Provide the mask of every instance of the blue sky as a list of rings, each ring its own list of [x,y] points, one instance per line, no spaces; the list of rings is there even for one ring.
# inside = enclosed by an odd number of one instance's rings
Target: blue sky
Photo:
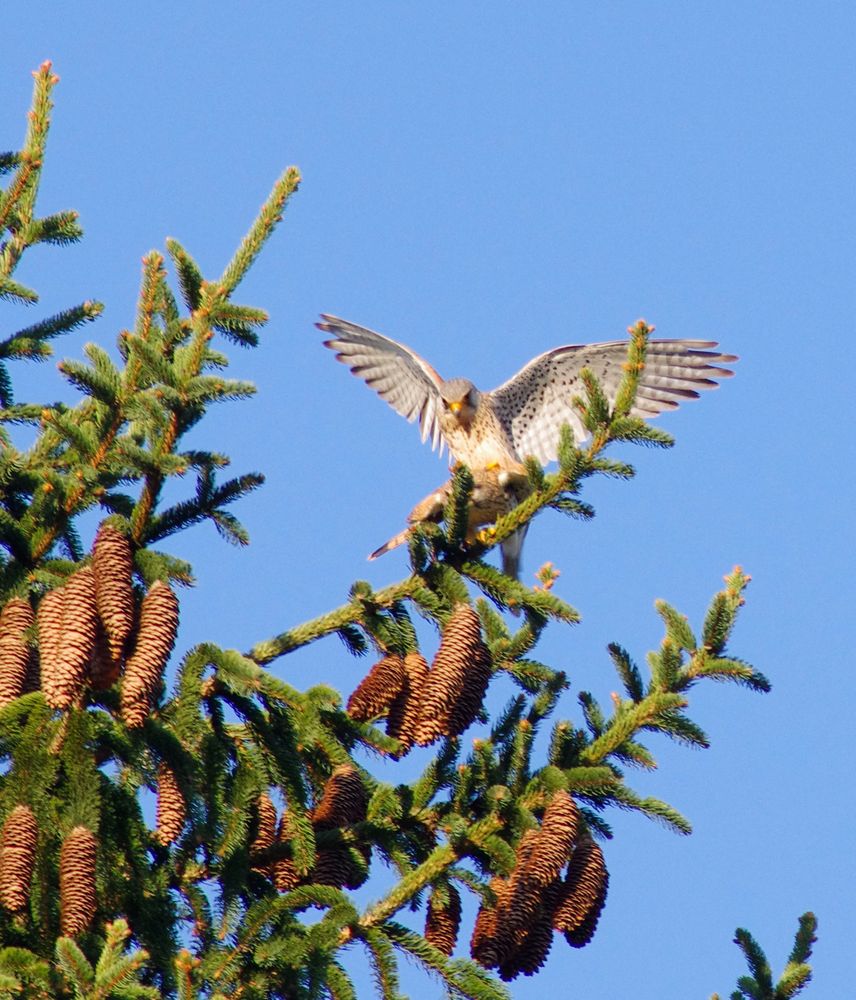
[[[652,600],[663,596],[698,623],[724,572],[740,562],[754,577],[731,650],[768,674],[775,688],[769,697],[712,685],[693,692],[691,713],[714,741],[704,754],[657,744],[661,771],[635,780],[635,788],[673,803],[694,821],[694,836],[682,839],[635,815],[614,816],[616,838],[604,848],[612,877],[610,899],[595,942],[578,954],[558,943],[543,975],[514,984],[514,997],[534,997],[546,989],[593,1000],[701,997],[730,990],[743,968],[730,936],[738,925],[749,927],[781,968],[800,912],[813,908],[820,920],[813,998],[845,996],[856,921],[854,906],[851,657],[854,468],[851,436],[856,210],[856,12],[841,3],[379,3],[24,4],[5,18],[0,78],[0,147],[13,148],[22,138],[34,67],[49,57],[60,77],[41,209],[77,208],[87,237],[76,249],[34,251],[18,276],[43,292],[38,316],[92,296],[107,303],[102,320],[58,345],[60,355],[79,356],[85,339],[111,346],[133,316],[141,255],[177,236],[212,276],[220,272],[281,169],[295,162],[305,177],[282,226],[238,296],[272,314],[259,351],[236,356],[234,373],[257,382],[259,396],[211,416],[197,441],[233,455],[235,471],[262,470],[268,483],[238,511],[254,538],[249,550],[230,550],[203,526],[172,546],[195,564],[199,586],[183,597],[181,649],[205,639],[241,649],[340,603],[357,577],[381,586],[406,574],[400,552],[368,565],[364,555],[397,530],[412,504],[446,476],[412,429],[333,361],[312,324],[320,311],[336,313],[408,342],[447,376],[466,374],[485,390],[499,384],[534,355],[558,344],[615,339],[640,315],[657,326],[658,336],[714,339],[741,357],[734,380],[659,422],[678,438],[672,452],[633,450],[637,481],[591,483],[598,518],[587,526],[546,513],[529,531],[524,574],[550,559],[563,571],[556,590],[584,614],[581,626],[551,629],[540,656],[604,699],[615,684],[604,646],[618,640],[639,659],[661,639]],[[292,683],[354,687],[363,669],[332,639],[275,665]],[[18,397],[57,398],[66,392],[50,365],[19,379]],[[437,985],[408,976],[413,997],[439,996]],[[31,320],[5,307],[4,329]],[[560,714],[578,717],[570,694]]]

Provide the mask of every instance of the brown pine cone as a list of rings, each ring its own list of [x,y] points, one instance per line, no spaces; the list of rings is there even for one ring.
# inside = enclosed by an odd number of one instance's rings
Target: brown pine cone
[[[313,868],[303,881],[307,882],[333,886],[338,888],[357,889],[367,880],[368,874],[367,869],[357,863],[352,856],[351,851],[344,847],[321,848],[317,854],[316,862]]]
[[[361,822],[366,818],[368,798],[361,776],[355,767],[349,763],[336,767],[325,784],[321,799],[313,810],[312,819],[314,827],[318,830],[337,828]]]
[[[141,727],[150,713],[168,659],[176,639],[179,616],[178,600],[170,587],[162,581],[156,581],[142,600],[139,626],[133,653],[126,664],[121,693],[121,712],[123,720],[129,728]]]
[[[428,676],[428,663],[418,651],[407,653],[403,660],[404,672],[404,681],[400,691],[390,706],[387,718],[386,729],[388,735],[399,740],[402,745],[401,751],[392,755],[395,759],[400,759],[413,745],[421,695]]]
[[[579,810],[571,796],[565,790],[559,790],[552,797],[545,811],[535,847],[528,864],[528,876],[538,884],[545,886],[556,880],[570,857],[578,835],[579,825]]]
[[[446,735],[452,737],[459,736],[469,728],[479,715],[492,675],[492,663],[489,651],[480,641],[473,653],[470,666],[464,675],[462,692],[450,711]]]
[[[367,721],[376,717],[389,707],[401,690],[405,680],[404,664],[400,656],[393,654],[387,654],[374,665],[349,698],[346,710],[351,717],[359,721]]]
[[[63,687],[59,680],[59,651],[63,633],[63,623],[65,600],[65,587],[59,587],[44,594],[37,608],[36,615],[39,652],[41,686],[46,700],[51,707],[59,707],[56,702],[62,695]]]
[[[425,939],[447,956],[451,956],[456,944],[461,918],[461,897],[454,885],[448,883],[445,888],[448,895],[447,900],[441,900],[440,894],[436,889],[432,892],[428,903],[424,935]]]
[[[97,624],[95,645],[89,667],[89,684],[92,689],[98,691],[107,690],[115,684],[121,673],[121,660],[114,659],[111,651],[108,636],[100,620]]]
[[[135,608],[132,582],[133,562],[129,540],[119,529],[107,523],[102,523],[96,534],[93,549],[93,568],[94,572],[97,610],[107,635],[111,659],[118,664],[123,656],[125,645],[133,629]]]
[[[90,926],[95,915],[97,905],[96,900],[95,871],[98,845],[97,838],[87,827],[79,825],[71,831],[62,844],[59,865],[61,934],[72,937],[85,931]]]
[[[431,666],[420,703],[414,742],[426,746],[445,736],[452,735],[450,729],[455,728],[454,736],[463,731],[461,726],[472,709],[474,694],[481,688],[486,661],[490,658],[482,642],[480,621],[476,612],[470,605],[462,603],[456,606],[445,627],[437,653]],[[467,677],[470,670],[475,672],[474,685],[468,684]],[[462,697],[466,703],[466,711],[457,707]]]
[[[41,659],[41,682],[46,701],[54,709],[65,710],[71,707],[86,682],[88,665],[95,646],[97,620],[93,572],[87,565],[73,573],[64,585],[44,595],[37,611],[37,620]]]
[[[27,630],[33,625],[34,617],[32,609],[28,601],[20,598],[12,598],[0,612],[0,707],[10,703],[23,693],[31,656],[31,650],[24,637]]]
[[[28,903],[38,837],[38,829],[35,817],[28,805],[19,804],[8,814],[0,833],[0,902],[10,912],[19,912],[25,909]]]
[[[539,839],[539,831],[531,829],[524,833],[517,846],[515,866],[508,880],[508,893],[497,913],[496,940],[501,965],[509,962],[518,949],[523,938],[537,915],[544,889],[530,876],[529,865]]]
[[[482,903],[477,915],[471,940],[470,948],[472,958],[487,969],[496,968],[500,962],[500,955],[496,933],[499,914],[506,904],[510,888],[507,880],[499,877],[495,877],[488,883],[496,898],[496,902],[493,906]]]
[[[257,831],[249,849],[251,857],[269,849],[273,845],[277,831],[277,821],[276,808],[267,792],[262,792],[256,800],[256,808],[258,820]],[[267,865],[258,870],[267,871]]]
[[[73,573],[68,579],[64,587],[65,595],[63,614],[63,631],[58,654],[58,675],[65,679],[65,688],[68,704],[59,707],[68,707],[86,682],[89,663],[95,647],[97,624],[94,575],[91,566],[85,566]]]
[[[570,862],[553,915],[553,927],[564,932],[567,942],[577,948],[587,945],[593,936],[607,896],[609,878],[601,848],[590,837],[586,837],[577,846],[572,854]]]
[[[551,922],[552,908],[550,904],[553,894],[548,890],[545,894],[542,904],[538,906],[514,951],[499,967],[500,977],[505,981],[511,981],[521,974],[532,976],[542,968],[547,958],[552,945],[553,933]]]
[[[155,838],[162,846],[167,846],[177,840],[184,826],[187,811],[185,801],[172,768],[162,761],[158,768],[156,820]]]
[[[271,866],[274,885],[279,892],[286,893],[297,887],[301,881],[301,877],[291,857],[284,857],[275,861]],[[277,833],[277,841],[281,843],[288,842],[291,838],[287,815],[285,811],[280,818]]]

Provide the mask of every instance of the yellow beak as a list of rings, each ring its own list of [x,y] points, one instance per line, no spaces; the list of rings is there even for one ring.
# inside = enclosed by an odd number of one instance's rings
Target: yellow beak
[[[450,403],[449,408],[456,416],[459,413],[463,405],[463,401],[457,401]]]

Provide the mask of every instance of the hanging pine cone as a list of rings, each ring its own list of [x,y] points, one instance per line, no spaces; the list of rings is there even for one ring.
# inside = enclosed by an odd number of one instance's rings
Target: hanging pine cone
[[[40,675],[41,684],[46,700],[51,707],[59,707],[55,700],[62,697],[63,687],[59,680],[59,651],[63,633],[63,623],[65,600],[65,588],[59,587],[43,595],[37,608],[36,617],[39,647]]]
[[[19,912],[25,909],[28,903],[38,837],[38,829],[35,817],[28,806],[19,804],[8,815],[0,832],[0,902],[10,912]]]
[[[442,899],[437,889],[432,892],[428,903],[424,935],[425,939],[447,956],[451,956],[457,941],[461,918],[461,897],[454,885],[448,883],[446,887],[447,899]]]
[[[43,596],[37,612],[37,620],[41,658],[41,682],[46,701],[54,709],[67,710],[83,688],[87,677],[87,668],[95,646],[97,619],[93,572],[88,566],[78,570],[69,577],[65,585]]]
[[[361,822],[366,818],[368,798],[361,776],[355,767],[349,763],[336,767],[325,784],[321,799],[314,809],[312,816],[313,826],[318,830],[337,828]]]
[[[573,853],[553,916],[553,927],[564,932],[569,945],[577,948],[585,946],[592,939],[607,896],[609,878],[601,848],[589,836],[578,844]]]
[[[424,658],[418,651],[407,653],[403,660],[404,672],[404,680],[401,689],[389,708],[386,725],[386,730],[388,735],[399,740],[402,746],[400,751],[391,755],[396,759],[400,759],[413,745],[421,695],[428,676],[428,665]]]
[[[508,893],[497,911],[496,944],[501,964],[511,961],[527,931],[536,917],[538,909],[541,904],[542,888],[530,875],[529,865],[539,839],[539,831],[532,829],[525,832],[517,845],[515,866],[508,880]]]
[[[364,884],[368,876],[368,868],[360,864],[347,847],[335,847],[333,848],[323,848],[318,851],[315,865],[303,881],[307,882],[333,886],[337,888],[357,889]],[[354,848],[360,853],[364,854],[360,849]]]
[[[285,893],[295,888],[299,885],[301,878],[293,861],[290,857],[284,857],[275,861],[271,866],[274,886],[281,893]],[[287,815],[285,811],[280,818],[277,834],[277,841],[281,843],[289,842],[291,838]]]
[[[121,663],[126,642],[133,629],[135,608],[132,582],[133,562],[129,539],[115,527],[103,522],[96,533],[93,549],[93,558],[97,611],[107,635],[111,659],[117,664]]]
[[[151,711],[154,698],[159,687],[166,664],[175,642],[179,618],[177,598],[168,585],[161,581],[155,581],[143,599],[134,652],[127,661],[121,689],[121,709],[122,719],[129,728],[141,727]]]
[[[541,904],[532,916],[513,953],[499,965],[500,977],[505,981],[511,981],[521,974],[532,976],[542,968],[547,959],[552,944],[553,930],[551,923],[552,908],[551,904],[555,892],[548,889],[545,893]]]
[[[277,821],[276,808],[267,792],[262,792],[256,800],[256,809],[258,822],[256,834],[249,848],[251,861],[257,855],[269,849],[273,844],[276,838],[277,828]],[[272,868],[268,863],[259,866],[253,865],[254,869],[268,875]]]
[[[95,645],[89,667],[89,684],[92,689],[98,691],[107,690],[115,684],[121,673],[121,661],[114,659],[110,649],[109,640],[102,623],[98,621],[97,625]]]
[[[387,654],[374,665],[349,698],[346,710],[351,717],[359,721],[367,721],[376,717],[389,707],[400,691],[405,681],[405,673],[404,664],[400,656],[393,654]]]
[[[579,810],[571,796],[565,790],[559,790],[552,797],[545,811],[535,848],[528,862],[528,876],[539,885],[545,886],[557,879],[562,869],[569,859],[578,835],[579,823]]]
[[[472,958],[485,968],[490,969],[496,968],[500,961],[500,955],[496,933],[499,914],[507,901],[510,887],[507,880],[499,877],[495,877],[488,883],[496,898],[495,905],[489,905],[483,902],[477,915],[471,940],[470,949]]]
[[[162,761],[158,768],[156,821],[155,838],[162,846],[167,846],[177,840],[184,826],[187,811],[185,801],[172,768]]]
[[[23,693],[32,652],[24,637],[27,630],[33,625],[34,617],[32,609],[28,601],[20,598],[12,598],[0,612],[0,707],[10,703]]]
[[[451,735],[450,729],[454,728],[457,736],[464,730],[460,727],[471,712],[474,695],[481,687],[489,657],[481,638],[481,628],[478,616],[470,604],[458,604],[452,613],[443,632],[439,648],[430,669],[420,702],[419,713],[414,742],[424,746],[431,744],[443,736]],[[474,686],[467,685],[467,675],[472,670],[476,674]],[[457,707],[462,697],[466,703],[466,711]],[[476,712],[481,703],[482,692]]]
[[[69,706],[87,681],[88,666],[94,650],[97,627],[97,616],[94,575],[91,567],[85,566],[73,573],[64,585],[65,595],[63,614],[63,632],[58,655],[58,673],[65,681],[68,702]]]
[[[81,825],[74,828],[65,839],[61,847],[59,866],[61,931],[63,935],[73,937],[85,931],[91,924],[96,912],[95,870],[98,844],[96,837],[87,827]]]
[[[487,647],[480,641],[474,650],[470,666],[464,675],[462,692],[450,711],[446,735],[452,737],[459,736],[467,730],[477,718],[482,707],[492,674],[492,661]]]

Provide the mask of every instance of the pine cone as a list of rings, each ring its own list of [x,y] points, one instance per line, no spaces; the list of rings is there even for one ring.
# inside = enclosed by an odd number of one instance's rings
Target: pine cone
[[[275,861],[272,866],[272,875],[275,888],[281,893],[289,892],[300,884],[301,878],[292,859],[288,857],[284,857]],[[285,811],[280,818],[277,834],[277,841],[283,843],[291,840],[287,816]]]
[[[89,685],[93,690],[102,691],[111,688],[119,678],[121,671],[121,660],[114,659],[109,645],[109,639],[100,620],[97,624],[95,645],[89,667]]]
[[[428,665],[424,658],[418,651],[407,653],[403,660],[404,672],[404,681],[398,694],[390,706],[387,718],[386,729],[388,735],[399,740],[402,745],[401,751],[392,755],[395,759],[400,759],[413,745],[421,695],[428,676]]]
[[[304,881],[308,883],[314,883],[333,886],[338,888],[357,889],[367,880],[368,872],[364,866],[358,864],[352,856],[351,851],[346,848],[334,847],[336,848],[323,848],[318,851],[315,865]]]
[[[543,888],[530,875],[529,866],[539,839],[539,831],[532,829],[525,832],[517,845],[515,866],[508,880],[508,893],[502,905],[498,907],[496,934],[497,948],[501,965],[510,961],[519,948],[523,938],[535,919],[542,900]]]
[[[447,956],[451,956],[456,944],[461,918],[461,898],[456,888],[450,883],[445,887],[448,894],[448,900],[441,900],[440,895],[435,889],[432,893],[428,903],[424,935],[425,939]]]
[[[91,924],[96,912],[96,898],[95,871],[98,843],[94,834],[83,825],[74,828],[65,839],[61,847],[59,863],[61,934],[72,937],[84,932]]]
[[[156,821],[155,838],[162,846],[167,846],[177,840],[184,826],[187,811],[185,801],[172,768],[162,761],[158,768]]]
[[[249,849],[251,860],[256,855],[269,849],[273,844],[276,838],[277,828],[277,820],[276,809],[268,793],[264,792],[260,794],[256,801],[256,808],[258,820],[257,831]],[[267,874],[270,872],[270,865],[263,865],[255,869]]]
[[[117,664],[121,663],[126,643],[133,629],[135,608],[132,582],[133,562],[129,540],[121,531],[107,523],[102,523],[96,534],[93,549],[93,557],[97,610],[107,635],[111,659]]]
[[[489,656],[481,638],[481,628],[478,616],[470,604],[458,604],[452,613],[443,632],[440,645],[429,672],[420,703],[418,721],[415,734],[415,742],[423,746],[431,744],[443,736],[460,734],[472,720],[469,716],[476,696],[484,684],[485,661],[489,662]],[[470,671],[475,671],[473,684],[468,683],[467,678]],[[458,708],[458,702],[462,699],[466,702],[465,708]],[[481,705],[482,689],[475,712]]]
[[[571,946],[579,948],[589,943],[594,934],[601,913],[606,900],[609,878],[601,848],[588,836],[579,843],[572,854],[569,866],[553,916],[553,927],[565,933],[566,939]]]
[[[447,735],[451,737],[459,736],[469,728],[479,715],[492,675],[492,663],[489,651],[480,641],[473,654],[470,666],[464,676],[463,689],[460,696],[452,707],[447,728]]]
[[[151,711],[153,701],[161,681],[166,664],[176,639],[179,616],[178,602],[174,593],[166,583],[156,580],[143,599],[134,652],[127,661],[121,691],[121,712],[123,720],[130,729],[142,726]]]
[[[12,598],[0,612],[0,707],[10,703],[23,693],[32,652],[24,637],[25,632],[33,625],[34,617],[32,609],[28,601],[20,598]]]
[[[350,696],[346,710],[351,717],[359,721],[366,721],[376,717],[389,707],[400,691],[405,681],[404,664],[400,656],[388,654],[376,663]]]
[[[541,903],[533,915],[513,954],[499,966],[500,977],[505,981],[513,980],[520,974],[531,976],[538,972],[545,963],[552,945],[553,931],[551,924],[552,902],[555,892],[547,890]]]
[[[41,682],[46,701],[54,709],[64,710],[69,709],[85,684],[88,664],[95,645],[97,618],[95,601],[94,578],[91,568],[87,566],[78,570],[69,577],[65,585],[44,595],[37,611],[37,618],[41,657]]]
[[[59,664],[58,675],[66,679],[67,698],[70,705],[86,682],[89,662],[94,651],[98,619],[95,598],[95,582],[92,567],[86,566],[73,573],[64,585],[65,597],[63,612],[63,632],[58,655]]]
[[[47,703],[53,707],[58,707],[55,702],[62,693],[62,686],[59,680],[59,651],[62,640],[65,599],[65,587],[59,587],[44,594],[37,608],[36,615],[39,650],[41,684]]]
[[[312,821],[316,830],[333,829],[364,821],[366,817],[368,800],[366,791],[359,773],[352,764],[344,764],[336,767],[325,784],[321,799],[313,811]]]
[[[499,877],[494,877],[489,884],[496,898],[496,903],[492,906],[482,903],[477,915],[471,940],[470,950],[472,958],[487,969],[496,968],[500,961],[500,956],[496,934],[499,914],[504,907],[509,895],[509,884],[507,880]]]
[[[8,911],[17,912],[24,910],[28,903],[38,837],[38,829],[35,817],[28,806],[19,804],[8,814],[0,833],[0,902]]]
[[[579,810],[571,796],[564,789],[555,793],[546,808],[534,850],[529,860],[527,875],[539,885],[545,886],[555,881],[569,859],[578,835],[579,823]]]

